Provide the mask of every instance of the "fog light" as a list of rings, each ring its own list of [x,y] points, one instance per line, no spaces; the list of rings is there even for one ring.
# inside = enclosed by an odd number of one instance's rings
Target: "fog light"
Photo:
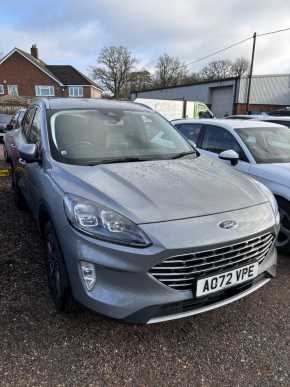
[[[85,284],[88,291],[91,291],[95,285],[96,281],[96,275],[95,268],[94,264],[85,261],[81,261],[80,264],[82,276]]]

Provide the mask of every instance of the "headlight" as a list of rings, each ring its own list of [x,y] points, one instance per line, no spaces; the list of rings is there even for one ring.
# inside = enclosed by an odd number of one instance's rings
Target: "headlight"
[[[257,181],[255,181],[256,183],[263,192],[265,196],[266,196],[270,203],[274,213],[275,217],[279,216],[279,210],[278,205],[276,199],[271,191],[263,184]]]
[[[145,247],[150,245],[152,243],[149,239],[139,227],[127,218],[110,209],[83,198],[72,195],[65,195],[64,202],[65,212],[68,219],[75,228],[93,237],[115,243],[137,247]]]

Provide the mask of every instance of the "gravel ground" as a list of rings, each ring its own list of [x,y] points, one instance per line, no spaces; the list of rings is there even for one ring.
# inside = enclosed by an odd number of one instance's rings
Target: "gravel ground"
[[[183,320],[148,326],[130,326],[102,318],[88,311],[66,316],[56,313],[49,299],[43,263],[43,249],[40,238],[30,215],[15,208],[10,187],[10,178],[0,177],[0,204],[1,208],[0,229],[1,250],[0,255],[0,386],[29,386],[168,386],[290,386],[290,257],[279,257],[279,272],[277,278],[256,293],[243,300],[221,309]]]

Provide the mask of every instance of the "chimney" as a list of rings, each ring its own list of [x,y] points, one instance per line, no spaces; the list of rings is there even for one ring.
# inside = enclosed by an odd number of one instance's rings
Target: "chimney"
[[[36,44],[33,44],[31,47],[31,54],[34,58],[38,59],[38,49]]]

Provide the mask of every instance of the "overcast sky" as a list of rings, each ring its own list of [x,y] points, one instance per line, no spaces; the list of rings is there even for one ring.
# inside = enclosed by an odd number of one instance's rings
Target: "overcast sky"
[[[32,43],[38,44],[40,57],[49,64],[70,64],[87,73],[89,66],[94,64],[102,46],[122,45],[130,49],[139,61],[138,68],[146,67],[153,68],[159,55],[163,53],[178,56],[185,62],[194,60],[223,47],[252,35],[254,31],[261,33],[277,29],[290,27],[290,0],[219,0],[213,1],[183,0],[51,0],[27,0],[1,3],[0,52],[5,54],[15,46],[28,51]],[[258,39],[254,72],[257,74],[290,72],[290,31]],[[250,57],[251,41],[222,54],[216,56],[210,59],[233,58],[240,56]],[[206,64],[206,61],[190,67],[191,71],[196,71]]]

